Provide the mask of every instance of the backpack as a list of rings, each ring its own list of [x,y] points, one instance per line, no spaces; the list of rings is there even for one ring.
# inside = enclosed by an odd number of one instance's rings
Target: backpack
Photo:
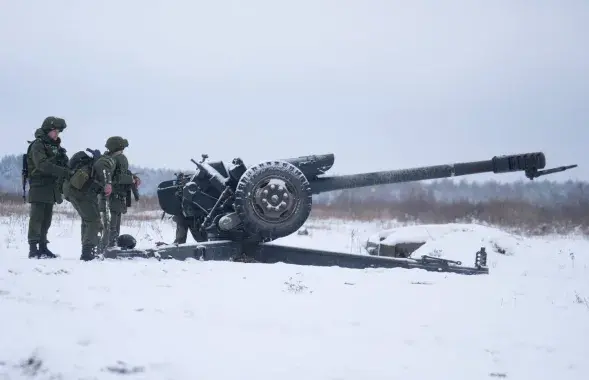
[[[94,172],[93,168],[94,164],[100,157],[100,151],[87,149],[85,150],[93,154],[93,156],[89,156],[85,151],[78,151],[71,157],[68,163],[68,167],[73,173],[69,180],[70,185],[80,191],[87,191],[92,183],[94,178]]]
[[[25,154],[22,155],[22,166],[21,175],[23,196],[23,200],[26,200],[26,185],[29,178],[28,155],[31,149],[32,143],[31,141],[28,141],[29,145]]]
[[[22,163],[21,176],[22,182],[23,200],[26,200],[26,185],[30,180],[30,174],[28,163],[28,157],[30,153],[33,143],[39,139],[35,139],[27,142],[29,144],[26,153],[22,155]],[[47,152],[47,148],[45,144],[43,144],[46,150]]]

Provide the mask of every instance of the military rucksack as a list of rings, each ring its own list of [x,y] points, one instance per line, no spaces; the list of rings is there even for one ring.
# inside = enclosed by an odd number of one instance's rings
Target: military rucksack
[[[94,164],[100,157],[100,152],[97,150],[86,149],[86,151],[80,151],[76,152],[70,159],[68,163],[68,167],[73,173],[69,180],[71,186],[81,191],[87,191],[94,181]],[[92,156],[89,156],[86,152],[91,152]]]
[[[40,139],[37,138],[31,141],[27,141],[28,147],[25,154],[22,155],[22,164],[21,175],[22,183],[23,199],[26,199],[26,185],[29,180],[30,182],[30,169],[28,163],[28,157],[30,153],[33,143]],[[46,144],[43,145],[47,153],[48,151]]]
[[[30,152],[32,145],[33,141],[28,141],[28,147],[26,153],[22,155],[22,164],[21,175],[23,196],[23,200],[26,200],[26,185],[30,174],[28,164],[28,156]]]

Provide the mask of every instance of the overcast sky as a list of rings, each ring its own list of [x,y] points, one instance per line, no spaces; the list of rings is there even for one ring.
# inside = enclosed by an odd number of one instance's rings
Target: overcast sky
[[[192,169],[190,158],[199,159],[201,153],[227,161],[238,155],[251,165],[262,160],[332,152],[336,154],[335,172],[346,173],[485,159],[502,154],[545,151],[549,166],[577,163],[581,167],[552,177],[559,180],[571,178],[589,180],[588,146],[589,140],[589,1],[490,1],[256,0],[233,1],[161,0],[87,1],[73,0],[0,0],[0,108],[2,135],[0,149],[4,154],[22,153],[45,116],[63,116],[69,124],[61,139],[70,153],[89,147],[103,148],[107,137],[120,134],[129,140],[128,156],[131,162],[143,166]],[[505,180],[524,176],[502,176]]]

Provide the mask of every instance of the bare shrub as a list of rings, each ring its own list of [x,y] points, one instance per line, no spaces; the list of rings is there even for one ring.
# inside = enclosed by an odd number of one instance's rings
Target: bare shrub
[[[162,212],[156,197],[141,197],[138,203],[133,201],[124,219],[128,220],[143,221],[151,221],[160,217]],[[27,219],[29,211],[29,204],[19,195],[7,193],[0,193],[0,216],[7,217],[19,216]],[[55,206],[54,211],[54,216],[60,216],[66,219],[74,219],[80,217],[67,200],[62,203]]]
[[[551,206],[539,206],[523,201],[506,200],[502,201],[496,200],[476,203],[464,201],[456,202],[439,202],[425,197],[420,198],[412,198],[401,201],[388,201],[362,200],[346,201],[339,199],[329,205],[315,204],[312,211],[312,216],[316,218],[330,218],[363,220],[368,221],[389,219],[404,223],[413,222],[436,224],[458,222],[477,222],[497,226],[505,227],[530,234],[539,235],[554,233],[566,233],[573,232],[589,235],[589,200],[581,200],[563,204],[555,204]]]

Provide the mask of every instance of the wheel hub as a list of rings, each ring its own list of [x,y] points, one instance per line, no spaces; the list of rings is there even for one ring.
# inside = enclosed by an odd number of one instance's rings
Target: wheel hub
[[[271,177],[263,180],[258,183],[253,191],[254,197],[254,210],[259,217],[269,222],[280,222],[286,219],[291,215],[295,205],[296,193],[295,188],[282,178]]]

